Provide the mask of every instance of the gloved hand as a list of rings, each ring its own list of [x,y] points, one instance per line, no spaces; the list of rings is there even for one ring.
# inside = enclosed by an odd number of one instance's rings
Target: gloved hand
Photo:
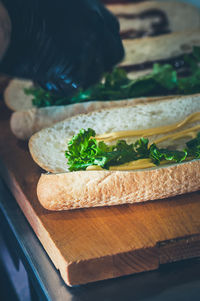
[[[0,70],[10,75],[34,80],[47,89],[62,94],[68,95],[73,93],[79,87],[85,88],[99,80],[103,72],[108,71],[118,62],[123,58],[124,53],[123,48],[119,34],[119,24],[115,17],[97,0],[3,0],[2,2],[7,9],[11,20],[12,26],[11,42],[8,50],[0,66]]]

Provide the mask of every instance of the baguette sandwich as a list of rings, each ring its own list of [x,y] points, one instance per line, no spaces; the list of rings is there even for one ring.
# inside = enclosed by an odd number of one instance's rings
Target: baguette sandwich
[[[152,1],[148,2],[140,1],[143,3],[132,3],[108,5],[107,7],[118,19],[120,23],[121,36],[127,38],[137,38],[151,36],[159,36],[167,33],[191,31],[200,29],[200,10],[194,6],[186,3],[182,3],[178,1]],[[9,108],[14,111],[24,111],[33,108],[32,100],[32,96],[25,95],[24,90],[33,86],[33,82],[24,80],[14,79],[11,82],[5,93],[5,101]],[[129,42],[126,48],[126,41],[125,43],[125,47],[128,53],[129,51],[130,44]],[[155,53],[155,60],[160,58],[157,58]],[[155,43],[153,39],[151,43]],[[151,52],[155,52],[153,48]],[[160,44],[163,44],[162,39]],[[186,18],[188,22],[185,22]]]
[[[81,208],[127,204],[165,198],[193,191],[200,189],[200,133],[200,95],[180,96],[160,100],[156,99],[140,104],[123,107],[107,109],[80,115],[62,121],[49,128],[44,129],[32,136],[29,142],[30,153],[37,164],[49,173],[42,174],[37,187],[38,199],[45,208],[51,210],[64,210],[76,208]]]
[[[192,46],[196,45],[200,45],[199,40],[200,32],[196,31],[200,28],[200,14],[198,9],[190,5],[176,1],[152,1],[143,3],[119,5],[111,5],[107,7],[119,18],[122,38],[136,38],[150,36],[160,36],[156,38],[135,39],[133,43],[131,40],[124,40],[124,45],[126,53],[126,57],[121,65],[129,71],[128,75],[130,79],[137,79],[152,72],[153,63],[158,62],[164,63],[169,62],[177,66],[180,62],[184,53],[191,52]],[[56,108],[55,106],[42,108],[33,105],[32,101],[33,96],[25,94],[24,90],[34,85],[29,81],[12,80],[5,92],[4,98],[8,107],[17,112],[12,115],[11,122],[11,128],[14,134],[20,139],[26,140],[33,134],[39,130],[71,116],[78,114],[90,112],[97,109],[113,107],[123,105],[127,102],[124,99],[130,98],[131,103],[134,102],[133,98],[144,97],[141,93],[135,97],[134,95],[122,96],[122,98],[117,98],[102,99],[98,94],[91,102],[74,104],[66,106],[69,102],[68,101],[62,106]],[[181,34],[176,35],[168,33],[185,31],[187,30],[191,31]],[[147,97],[156,95],[147,93]],[[166,95],[163,91],[159,96]],[[187,17],[188,22],[184,22]],[[113,100],[111,102],[104,100]]]
[[[121,66],[129,71],[128,75],[124,75],[124,69],[118,69],[118,74],[113,76],[112,81],[108,79],[110,88],[104,91],[100,88],[100,94],[97,93],[91,100],[84,103],[79,99],[77,104],[74,103],[67,105],[47,107],[37,107],[27,110],[28,105],[32,106],[30,95],[23,97],[22,92],[23,82],[15,81],[10,84],[5,92],[5,100],[8,106],[18,111],[11,116],[11,128],[14,134],[20,139],[27,139],[33,134],[39,130],[71,116],[84,113],[88,113],[94,110],[138,103],[140,97],[142,102],[147,99],[178,94],[194,94],[200,92],[200,86],[197,81],[200,75],[195,72],[192,66],[192,76],[189,64],[193,66],[194,59],[199,70],[200,52],[200,31],[193,31],[191,32],[169,34],[161,37],[145,38],[132,41],[128,40],[124,41],[126,52],[126,56]],[[177,82],[181,89],[174,88],[175,76],[181,77]],[[31,84],[26,82],[25,87]],[[23,109],[23,103],[27,105]],[[182,74],[186,78],[182,79]],[[108,87],[108,83],[103,85]],[[186,63],[184,60],[186,54]],[[20,101],[14,97],[20,98]]]

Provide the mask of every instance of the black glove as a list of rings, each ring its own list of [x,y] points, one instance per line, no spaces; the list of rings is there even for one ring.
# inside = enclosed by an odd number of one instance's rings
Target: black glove
[[[10,46],[0,66],[0,70],[12,76],[20,77],[34,80],[45,88],[61,94],[72,94],[79,87],[86,88],[99,80],[103,72],[108,71],[123,58],[124,52],[119,33],[119,24],[115,17],[97,0],[2,0],[3,3],[7,9],[12,23],[12,33]]]

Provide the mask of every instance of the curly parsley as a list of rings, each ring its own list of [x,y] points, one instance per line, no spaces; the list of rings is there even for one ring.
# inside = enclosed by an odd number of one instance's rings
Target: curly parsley
[[[98,142],[95,138],[95,131],[89,128],[88,130],[81,129],[80,132],[71,139],[68,144],[68,150],[65,151],[65,155],[68,160],[69,168],[70,171],[86,170],[87,167],[94,165],[100,166],[105,169],[109,169],[110,166],[115,166],[141,159],[150,159],[155,165],[159,165],[164,160],[170,162],[174,162],[178,163],[190,159],[200,158],[200,133],[198,133],[196,138],[186,143],[186,147],[183,151],[175,150],[171,150],[158,148],[154,143],[149,146],[149,140],[146,138],[142,138],[131,144],[127,144],[126,140],[118,140],[116,144],[111,146],[102,141]]]

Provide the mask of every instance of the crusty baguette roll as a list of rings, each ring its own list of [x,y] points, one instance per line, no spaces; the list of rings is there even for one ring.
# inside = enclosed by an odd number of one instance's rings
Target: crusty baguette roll
[[[136,14],[137,15],[146,12],[154,10],[163,12],[165,14],[168,21],[168,28],[171,33],[175,32],[190,31],[200,29],[200,10],[196,7],[192,5],[186,3],[182,3],[178,1],[168,1],[153,1],[140,3],[136,3],[116,4],[107,6],[112,13],[116,15]],[[32,86],[33,85],[32,81],[16,79],[11,80],[7,88],[4,93],[4,98],[7,105],[11,110],[16,111],[24,111],[33,108],[32,101],[32,96],[24,94],[23,90]],[[147,33],[143,35],[146,36],[151,32],[152,25],[152,21],[155,23],[159,21],[159,17],[153,17],[140,19],[136,18],[128,19],[119,17],[121,32],[131,29],[135,29],[137,31],[147,31]],[[130,43],[127,43],[127,47],[130,48]],[[125,44],[125,49],[126,47],[126,41]],[[126,49],[127,52],[130,50]],[[128,53],[128,58],[130,56]],[[134,42],[137,44],[137,41]]]
[[[10,123],[11,129],[14,135],[19,139],[23,140],[27,140],[35,133],[42,129],[50,126],[57,122],[58,122],[70,117],[81,114],[89,113],[93,111],[114,107],[126,106],[128,105],[140,103],[148,102],[156,98],[140,98],[138,99],[132,99],[117,101],[94,101],[63,106],[56,106],[41,108],[33,108],[27,111],[18,111],[13,113],[11,117]],[[166,98],[164,97],[160,97],[159,99]]]
[[[67,148],[67,143],[72,136],[78,133],[81,128],[92,128],[96,131],[97,135],[115,131],[144,129],[169,125],[182,120],[192,113],[200,111],[200,95],[193,96],[185,96],[162,100],[156,99],[148,103],[110,109],[93,112],[89,114],[79,115],[56,124],[53,127],[42,130],[31,137],[29,144],[31,154],[36,163],[44,169],[55,174],[50,174],[42,175],[37,187],[38,198],[44,207],[51,210],[63,210],[67,209],[108,205],[115,205],[123,203],[131,203],[144,201],[167,197],[200,189],[200,182],[199,178],[200,164],[198,160],[176,164],[133,171],[109,171],[109,170],[68,172],[67,160],[65,157],[65,151]],[[176,147],[184,148],[184,142],[188,141],[188,136],[178,142],[182,145],[176,143]],[[150,141],[154,141],[158,136],[150,137]],[[163,146],[168,145],[169,141],[166,141]]]
[[[145,129],[167,125],[180,121],[192,113],[200,111],[200,94],[190,96],[180,96],[162,99],[155,99],[142,104],[112,108],[93,112],[88,114],[77,115],[55,124],[54,126],[41,130],[32,136],[29,141],[29,147],[31,155],[37,164],[47,171],[54,173],[66,172],[68,169],[67,161],[65,157],[65,151],[67,148],[67,143],[72,136],[78,133],[80,129],[85,128],[83,129],[91,128],[95,130],[97,135],[100,135],[109,132],[113,132],[125,130],[130,130]]]
[[[168,0],[166,1],[152,1],[140,3],[132,3],[109,5],[107,7],[111,12],[117,16],[120,23],[120,29],[122,36],[127,36],[129,32],[131,38],[131,30],[133,37],[138,36],[145,36],[152,35],[158,33],[162,34],[164,30],[171,32],[177,32],[181,31],[194,30],[200,28],[200,13],[198,8],[190,4],[177,1]],[[159,24],[158,29],[154,24]],[[154,31],[154,25],[157,28]]]
[[[52,174],[42,174],[37,186],[37,192],[38,198],[43,207],[49,210],[55,210],[59,211],[72,209],[125,204],[130,204],[152,200],[161,199],[199,190],[200,188],[200,181],[199,177],[200,171],[200,160],[194,160],[194,161],[143,170],[133,171],[81,171],[68,173]]]
[[[179,56],[192,52],[194,46],[200,46],[200,30],[195,31],[190,31],[179,33],[168,34],[163,36],[155,37],[148,37],[140,39],[130,40],[123,40],[126,55],[124,60],[120,65],[122,66],[143,65],[147,63],[152,63],[159,61],[166,60],[170,60]],[[32,96],[24,94],[24,89],[33,86],[33,83],[30,81],[26,81],[18,79],[13,79],[9,84],[4,94],[4,98],[5,102],[10,109],[14,111],[25,111],[29,109],[33,108],[32,101],[31,102]],[[142,75],[150,72],[152,70],[151,68],[148,70],[140,70],[127,73],[130,78],[137,78]]]
[[[91,102],[65,106],[57,107],[37,108],[33,108],[30,95],[25,95],[23,89],[31,86],[31,82],[17,80],[13,80],[6,89],[4,97],[7,105],[12,109],[18,111],[11,116],[11,130],[17,138],[24,140],[28,139],[33,134],[43,128],[50,126],[55,123],[69,117],[79,114],[86,113],[103,108],[107,108],[124,105],[128,105],[128,100],[123,101],[101,102]],[[194,31],[190,32],[166,35],[162,37],[147,38],[130,41],[131,40],[124,41],[126,50],[126,57],[122,65],[128,66],[131,65],[145,64],[145,62],[152,62],[175,57],[192,51],[193,46],[200,45],[200,31]],[[129,73],[129,78],[136,78],[149,72],[153,69],[148,69]],[[136,103],[139,101],[131,99],[130,104]]]
[[[57,107],[37,108],[33,108],[31,110],[27,110],[28,107],[32,107],[31,101],[31,97],[24,94],[23,89],[31,85],[31,83],[17,80],[13,80],[5,91],[5,100],[8,106],[13,109],[19,111],[13,114],[11,120],[11,127],[12,131],[17,138],[24,140],[28,139],[33,134],[43,128],[50,126],[55,123],[69,117],[79,114],[86,113],[103,108],[107,108],[124,105],[128,105],[128,100],[107,102],[91,102],[65,106]],[[126,48],[126,58],[122,65],[138,65],[139,63],[144,64],[151,61],[172,58],[185,53],[191,52],[194,45],[200,45],[200,31],[166,35],[162,37],[148,38],[140,39],[132,41],[124,41]],[[138,71],[129,73],[129,78],[136,78],[149,72],[153,69],[148,69],[146,70]],[[131,99],[130,104],[136,103],[139,101]],[[144,98],[142,100],[143,103]]]

